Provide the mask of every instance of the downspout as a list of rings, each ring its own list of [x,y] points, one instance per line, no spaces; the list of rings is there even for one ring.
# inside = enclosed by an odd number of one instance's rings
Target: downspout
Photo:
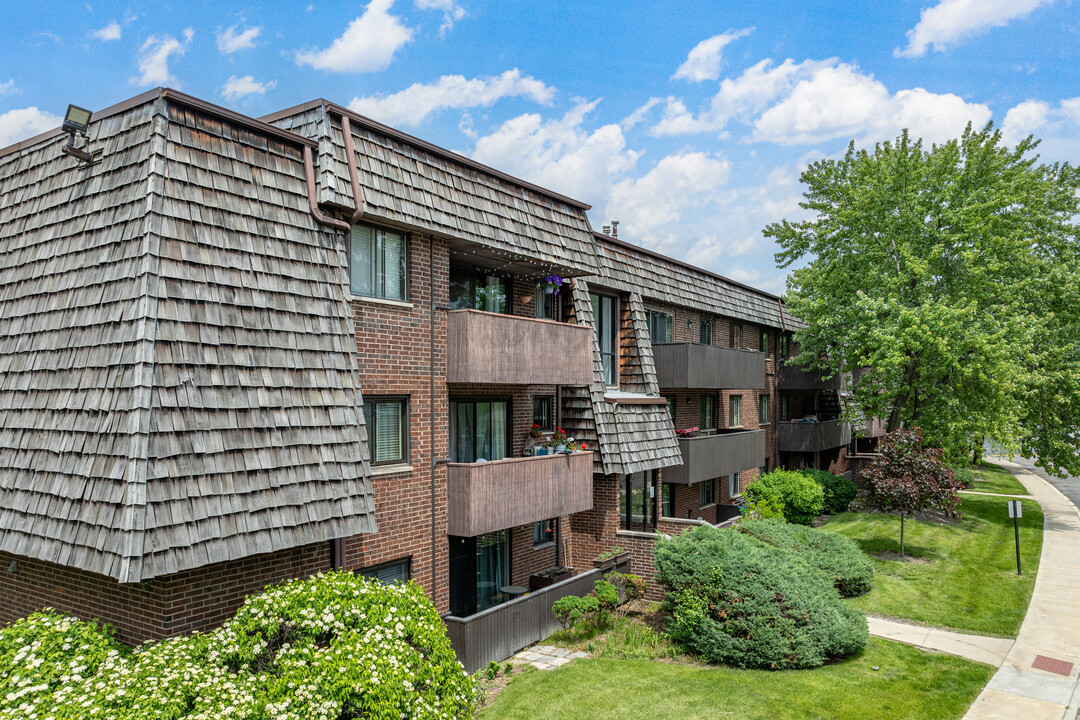
[[[355,207],[354,212],[350,219],[350,225],[356,224],[363,215],[365,211],[363,195],[360,185],[350,121],[348,117],[342,113],[339,117],[341,121],[352,193]]]
[[[351,225],[344,221],[327,216],[319,209],[316,196],[316,188],[311,149],[309,145],[303,145],[303,157],[307,188],[309,207],[310,212],[317,222],[345,233],[351,232]]]
[[[430,497],[431,511],[431,591],[433,602],[437,603],[436,582],[437,582],[436,565],[437,537],[436,502],[436,479],[437,463],[435,449],[435,352],[434,346],[435,336],[435,313],[436,307],[434,299],[434,262],[433,236],[429,235],[429,321],[430,328],[429,347],[430,351],[429,366],[430,391],[429,400],[429,452],[431,459]],[[343,122],[347,123],[347,118],[343,118]]]

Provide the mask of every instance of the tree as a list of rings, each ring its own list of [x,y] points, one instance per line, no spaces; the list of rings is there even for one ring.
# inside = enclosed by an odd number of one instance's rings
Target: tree
[[[1010,149],[1001,145],[1000,134],[989,124],[980,132],[968,127],[961,138],[927,149],[904,134],[867,152],[850,145],[843,159],[814,162],[801,176],[806,186],[802,207],[814,214],[808,220],[770,224],[763,233],[780,244],[776,259],[780,268],[809,260],[788,278],[787,308],[807,324],[795,334],[800,350],[794,362],[857,377],[848,413],[888,419],[888,430],[917,425],[956,462],[978,455],[986,439],[1008,451],[1032,455],[1048,470],[1080,472],[1080,303],[1080,248],[1075,217],[1080,213],[1080,172],[1067,164],[1041,165],[1034,151],[1038,143],[1029,137]]]
[[[884,436],[879,442],[879,456],[870,463],[862,476],[867,486],[858,495],[852,505],[856,511],[896,514],[900,515],[900,555],[904,557],[904,517],[928,509],[935,509],[950,517],[959,518],[960,499],[957,493],[962,487],[945,461],[943,451],[938,448],[923,448],[923,432],[918,428],[910,430],[899,430]]]

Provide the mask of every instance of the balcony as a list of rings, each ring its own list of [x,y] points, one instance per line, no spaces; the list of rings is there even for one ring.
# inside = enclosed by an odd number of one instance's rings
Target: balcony
[[[809,369],[786,362],[781,362],[777,374],[777,386],[779,390],[841,390],[841,373],[835,373],[828,381],[824,380],[822,371],[815,369]]]
[[[708,436],[678,439],[684,465],[664,468],[662,480],[669,483],[690,484],[762,466],[765,459],[765,430],[734,430]]]
[[[664,343],[653,345],[654,360],[660,387],[673,389],[688,388],[715,389],[757,389],[765,387],[765,355],[758,351],[742,349],[732,349],[692,343]]]
[[[472,463],[448,463],[447,475],[448,488],[447,535],[469,537],[591,509],[593,505],[592,475],[593,457],[591,452],[578,452],[569,454],[512,458],[496,461]]]
[[[593,330],[585,326],[474,310],[455,310],[447,313],[447,383],[466,383],[529,385],[589,385],[593,380]]]
[[[887,421],[882,418],[872,417],[874,418],[867,418],[861,435],[866,438],[875,438],[880,437],[886,434]]]
[[[851,439],[851,428],[849,424],[836,420],[817,422],[778,422],[776,435],[777,449],[781,452],[817,452],[847,445]]]

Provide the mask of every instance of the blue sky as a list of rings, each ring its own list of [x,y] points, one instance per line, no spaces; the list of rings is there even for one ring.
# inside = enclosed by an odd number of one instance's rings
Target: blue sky
[[[798,175],[809,161],[841,154],[851,140],[864,147],[894,137],[903,127],[933,143],[959,135],[966,123],[995,122],[1010,143],[1032,132],[1045,140],[1040,150],[1046,160],[1080,160],[1080,0],[905,0],[877,3],[785,1],[545,2],[438,0],[240,4],[225,2],[6,2],[0,20],[0,147],[57,125],[69,102],[97,110],[158,85],[170,86],[256,117],[322,96],[447,148],[594,205],[589,218],[596,229],[617,218],[622,237],[773,292],[783,292],[784,273],[773,266],[774,247],[760,235],[767,222],[801,217]]]

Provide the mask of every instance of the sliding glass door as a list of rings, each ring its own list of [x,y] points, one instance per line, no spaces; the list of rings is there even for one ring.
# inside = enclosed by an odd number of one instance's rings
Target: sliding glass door
[[[508,598],[500,589],[510,584],[510,530],[502,530],[477,536],[477,581],[476,585],[477,595],[477,611],[481,611],[502,603]]]
[[[509,426],[509,403],[504,400],[487,400],[483,401],[450,401],[450,456],[452,462],[470,463],[480,460],[499,460],[508,456],[510,447]]]

